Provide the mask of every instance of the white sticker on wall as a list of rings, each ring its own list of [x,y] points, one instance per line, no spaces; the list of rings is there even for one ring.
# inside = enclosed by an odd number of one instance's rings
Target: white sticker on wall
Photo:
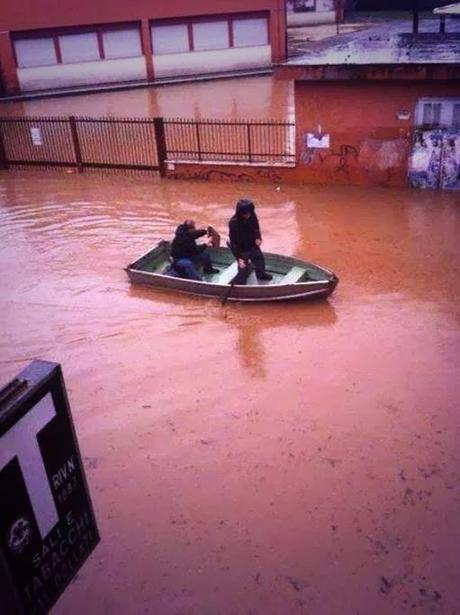
[[[30,130],[33,145],[37,146],[41,146],[43,145],[43,141],[41,131],[42,130],[38,127],[31,127]]]
[[[312,133],[307,133],[307,148],[330,148],[330,134],[324,134],[320,135]]]

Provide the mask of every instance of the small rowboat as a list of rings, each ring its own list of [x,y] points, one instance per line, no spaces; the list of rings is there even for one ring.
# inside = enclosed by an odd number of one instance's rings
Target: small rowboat
[[[161,241],[158,245],[125,268],[131,283],[142,284],[199,296],[214,297],[231,301],[273,301],[306,298],[324,298],[330,295],[337,286],[338,280],[335,274],[314,264],[294,258],[264,252],[267,270],[274,278],[270,281],[258,281],[253,271],[250,275],[246,285],[232,285],[231,283],[237,272],[237,263],[230,249],[221,247],[208,247],[214,269],[218,269],[220,273],[210,274],[203,274],[203,282],[177,277],[166,273],[170,264],[170,242]]]

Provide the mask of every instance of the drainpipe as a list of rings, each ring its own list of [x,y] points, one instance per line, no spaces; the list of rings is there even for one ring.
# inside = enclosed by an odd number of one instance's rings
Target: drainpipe
[[[285,58],[284,61],[287,61],[289,52],[288,49],[288,32],[287,27],[288,29],[287,22],[287,4],[286,0],[281,0],[282,9],[283,13],[284,25],[284,47],[285,55],[284,53]]]
[[[418,34],[419,28],[419,5],[418,0],[412,0],[412,4],[413,8],[412,10],[413,16],[413,34]]]
[[[344,0],[334,0],[335,19],[336,25],[336,32],[338,36],[340,33],[340,23],[344,20],[345,4]]]
[[[440,18],[440,33],[445,33],[446,29],[445,24],[446,20],[446,16],[445,15],[441,15]]]

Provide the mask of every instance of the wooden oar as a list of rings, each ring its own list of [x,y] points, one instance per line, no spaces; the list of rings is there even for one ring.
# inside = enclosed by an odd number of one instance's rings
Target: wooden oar
[[[224,307],[226,303],[230,296],[235,285],[235,280],[236,278],[239,274],[240,270],[238,268],[238,271],[230,283],[228,291],[223,298],[222,303]],[[250,267],[251,266],[248,261],[248,263],[246,263],[246,267]]]
[[[235,284],[234,280],[236,279],[234,277],[229,286],[229,287],[228,291],[225,294],[222,300],[222,306],[225,306],[230,296],[232,291]]]

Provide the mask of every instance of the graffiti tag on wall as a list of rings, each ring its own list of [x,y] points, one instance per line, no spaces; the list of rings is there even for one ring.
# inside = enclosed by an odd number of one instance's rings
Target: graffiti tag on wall
[[[255,169],[249,173],[238,170],[224,170],[202,167],[204,168],[188,168],[184,167],[183,169],[168,172],[168,177],[174,179],[179,179],[209,181],[223,181],[251,183],[263,180],[281,184],[283,180],[282,176],[272,169],[265,168]]]
[[[348,174],[350,170],[350,164],[357,161],[359,154],[359,152],[357,148],[351,145],[346,144],[342,144],[337,151],[332,150],[327,155],[321,154],[320,157],[322,163],[330,159],[334,159],[337,163],[334,168],[335,173],[341,173]]]
[[[311,133],[305,133],[302,138],[302,144],[300,156],[301,162],[308,166],[316,162],[323,164],[329,160],[335,163],[333,169],[335,173],[341,173],[348,174],[350,170],[351,164],[357,161],[359,154],[358,149],[354,146],[347,144],[342,144],[336,149],[331,149],[326,153],[323,146],[319,147],[311,147],[312,142]],[[329,144],[329,138],[323,142]]]

